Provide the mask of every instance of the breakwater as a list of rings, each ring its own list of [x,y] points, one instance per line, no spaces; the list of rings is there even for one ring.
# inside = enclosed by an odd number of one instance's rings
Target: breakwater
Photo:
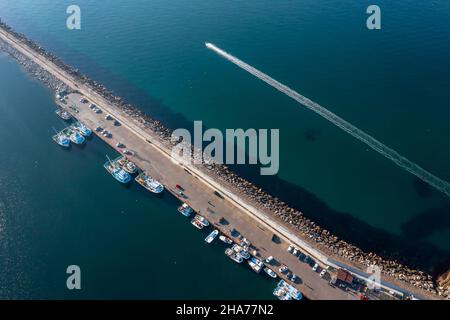
[[[270,195],[260,188],[240,177],[225,166],[214,164],[205,164],[197,166],[223,182],[227,187],[243,197],[263,208],[266,213],[275,216],[296,231],[311,243],[319,245],[320,249],[330,254],[347,260],[359,266],[366,266],[376,264],[380,266],[386,275],[427,291],[444,295],[449,293],[436,287],[430,275],[420,271],[409,268],[393,260],[387,260],[373,253],[368,253],[336,237],[329,231],[322,228],[298,211],[282,201]],[[59,59],[46,51],[41,47],[28,39],[23,35],[16,33],[3,24],[1,27],[27,46],[47,59],[69,74],[79,82],[91,88],[116,107],[121,109],[129,116],[141,124],[159,138],[169,147],[171,146],[171,131],[160,122],[147,116],[136,107],[129,104],[122,98],[116,96],[102,85],[82,74],[78,70],[66,65]],[[4,42],[0,42],[1,49],[16,59],[26,70],[53,90],[64,89],[71,90],[60,81],[43,69],[39,65],[28,59],[13,47]]]

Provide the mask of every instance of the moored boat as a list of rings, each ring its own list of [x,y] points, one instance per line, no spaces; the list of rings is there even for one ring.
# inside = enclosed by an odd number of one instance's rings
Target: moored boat
[[[123,156],[122,156],[117,159],[116,160],[119,165],[122,166],[123,169],[129,173],[132,174],[136,173],[138,169],[136,165],[131,161],[127,158]]]
[[[250,253],[248,251],[237,244],[235,244],[234,246],[233,244],[232,250],[239,254],[241,256],[245,259],[249,259],[250,257]]]
[[[210,243],[212,243],[219,233],[220,232],[216,229],[210,233],[205,239],[205,242]]]
[[[231,249],[229,248],[228,247],[225,251],[225,253],[229,258],[238,263],[242,263],[243,262],[243,258],[238,254]]]
[[[220,235],[219,238],[221,241],[227,244],[232,244],[233,242],[232,240],[228,238],[224,235]]]
[[[209,222],[207,219],[202,216],[197,214],[195,217],[195,219],[199,221],[204,227],[208,227],[210,223]]]
[[[59,145],[63,147],[68,148],[70,145],[70,141],[68,137],[62,132],[57,132],[55,129],[56,134],[52,137],[55,142]]]
[[[78,131],[72,130],[69,137],[72,142],[79,145],[85,142],[85,140],[84,136],[81,135]]]
[[[248,263],[253,270],[257,273],[259,273],[263,267],[264,265],[262,261],[254,257],[250,257],[252,258],[248,261]]]
[[[163,192],[164,188],[164,186],[156,180],[151,177],[144,172],[141,172],[135,179],[135,181],[148,190],[153,193],[159,194],[159,193]]]
[[[273,293],[278,299],[283,300],[292,300],[292,299],[296,300],[300,300],[302,299],[302,295],[300,291],[289,284],[283,280],[280,280],[280,281],[277,286],[273,292]]]
[[[80,122],[76,122],[73,126],[73,130],[74,129],[81,133],[83,136],[88,137],[92,134],[92,130],[87,127],[87,126]]]
[[[194,218],[194,219],[191,220],[191,224],[197,228],[201,230],[202,228],[203,230],[204,226],[201,222]]]
[[[191,213],[192,215],[193,209],[190,207],[185,203],[183,203],[178,209],[178,211],[182,214],[187,217],[190,217]]]
[[[264,269],[264,270],[266,273],[267,274],[271,277],[273,278],[277,278],[277,276],[275,272],[271,269],[267,267],[265,268]]]
[[[59,109],[55,110],[55,113],[62,119],[66,121],[70,119],[71,119],[71,117],[70,113],[62,109]]]
[[[108,157],[108,161],[104,164],[104,168],[118,181],[121,183],[125,184],[131,181],[131,175],[125,171],[119,166],[114,162],[112,162]]]

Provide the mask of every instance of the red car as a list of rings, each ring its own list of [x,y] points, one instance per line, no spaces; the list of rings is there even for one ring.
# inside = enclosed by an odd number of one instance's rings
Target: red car
[[[184,191],[184,188],[182,187],[178,184],[177,183],[176,188],[182,191]]]

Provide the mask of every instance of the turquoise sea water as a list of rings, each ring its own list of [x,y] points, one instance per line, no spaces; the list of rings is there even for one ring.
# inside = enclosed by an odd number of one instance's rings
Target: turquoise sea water
[[[0,17],[68,62],[175,128],[188,125],[194,120],[202,120],[205,126],[221,128],[280,128],[280,171],[277,177],[255,177],[251,168],[238,169],[344,238],[367,247],[395,252],[429,268],[446,260],[450,255],[450,199],[417,182],[415,178],[332,125],[204,48],[204,41],[213,42],[341,116],[443,179],[450,180],[450,95],[448,74],[450,69],[450,3],[446,1],[378,1],[382,11],[382,31],[368,31],[365,25],[367,1],[267,1],[129,0],[104,2],[81,0],[76,2],[82,8],[82,31],[68,31],[65,26],[67,1],[0,0]],[[15,190],[2,182],[0,192],[16,200],[3,212],[7,237],[19,250],[7,249],[8,262],[26,261],[30,266],[22,272],[24,278],[44,273],[42,282],[52,278],[51,267],[32,266],[58,260],[66,246],[53,240],[50,248],[45,249],[50,258],[35,248],[41,233],[51,234],[54,240],[70,230],[74,238],[87,236],[95,225],[114,225],[83,244],[100,241],[96,250],[107,250],[101,258],[79,249],[79,259],[100,264],[97,274],[109,260],[130,266],[126,259],[136,259],[145,248],[162,258],[169,252],[185,252],[188,247],[196,257],[206,255],[197,234],[172,214],[176,205],[169,199],[155,201],[144,196],[146,209],[132,205],[136,190],[131,190],[130,200],[121,206],[128,214],[111,218],[105,194],[112,192],[124,193],[98,167],[107,148],[97,141],[88,144],[85,150],[57,151],[48,139],[54,120],[50,94],[38,85],[30,82],[6,58],[1,60],[1,79],[3,150],[15,150],[15,158],[2,152],[0,165],[4,168],[14,167],[10,177],[23,175]],[[136,289],[136,296],[176,297],[231,296],[234,282],[227,288],[204,287],[165,293],[159,289]],[[142,225],[144,216],[166,226],[153,239],[144,237],[118,245],[123,234],[122,223]],[[189,288],[192,273],[200,270],[191,259],[177,258],[177,264],[192,263],[190,267],[147,266],[149,273],[161,272],[178,279],[174,287]],[[52,181],[53,189],[35,188],[35,183],[43,183],[29,162],[38,157],[47,157],[51,149],[53,164],[40,173]],[[178,240],[158,251],[154,241],[178,228],[187,228],[178,237],[198,237],[187,245]],[[223,261],[221,250],[212,249],[207,261],[232,274],[234,265]],[[63,170],[71,167],[73,161],[79,161],[76,180],[65,186],[66,175],[54,174],[56,166]],[[131,296],[138,280],[135,272],[125,272],[130,276],[117,287],[128,287]],[[263,280],[255,280],[244,296],[258,295],[257,285],[271,287]],[[29,225],[29,229],[18,223],[21,216],[40,220],[41,225]],[[14,88],[26,92],[18,101],[5,99]],[[90,294],[108,296],[110,286],[97,285],[105,291]],[[35,256],[14,254],[21,250],[35,250]],[[60,223],[55,223],[50,212],[59,212]],[[83,207],[88,207],[86,217],[87,221],[79,217]],[[48,297],[61,294],[49,286]],[[11,135],[21,128],[28,136]],[[93,179],[99,187],[85,187]],[[59,204],[46,198],[66,199]],[[150,253],[141,259],[150,264]],[[6,122],[3,114],[16,116]],[[106,270],[103,278],[106,283],[110,277]],[[91,188],[103,190],[98,194],[92,193]],[[72,224],[79,225],[78,230],[69,229]],[[42,116],[38,122],[33,112]],[[42,153],[42,143],[49,149]],[[68,207],[67,196],[73,199]]]

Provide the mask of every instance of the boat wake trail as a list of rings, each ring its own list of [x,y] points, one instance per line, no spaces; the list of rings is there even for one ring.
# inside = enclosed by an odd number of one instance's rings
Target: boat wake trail
[[[255,68],[219,48],[211,43],[205,43],[206,47],[226,59],[285,94],[326,119],[335,125],[367,145],[407,171],[413,174],[422,180],[450,197],[450,184],[446,181],[439,178],[403,156],[345,120],[318,104],[300,94]]]

